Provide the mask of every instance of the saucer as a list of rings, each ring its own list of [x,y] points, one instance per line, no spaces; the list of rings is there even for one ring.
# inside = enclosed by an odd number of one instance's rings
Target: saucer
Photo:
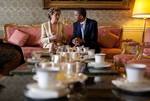
[[[48,49],[44,49],[44,50],[35,51],[36,54],[48,54],[49,53]]]
[[[42,61],[44,62],[40,62],[38,66],[40,68],[41,68],[51,71],[60,71],[60,64],[56,64],[52,62],[48,62],[50,61],[46,62]]]
[[[54,85],[47,87],[49,88],[40,88],[38,85],[38,83],[32,83],[27,85],[27,88],[33,91],[45,91],[43,92],[49,91],[47,92],[51,91],[55,91],[63,89],[67,88],[66,87],[66,85],[62,83],[58,82],[54,82],[57,84],[52,84]]]
[[[61,84],[58,85],[57,83],[55,86],[47,88],[47,89],[40,88],[37,83],[31,83],[33,84],[28,84],[27,87],[29,90],[24,94],[28,97],[38,99],[44,99],[53,98],[57,98],[65,96],[69,93],[67,87],[63,84],[59,85]]]
[[[41,60],[42,59],[38,59],[28,58],[27,61],[27,63],[35,64],[40,62]]]
[[[91,56],[87,55],[86,54],[85,59],[89,60],[87,59],[93,59],[94,61],[95,57],[96,56]]]
[[[90,66],[96,68],[96,69],[100,69],[109,67],[113,64],[106,62],[102,63],[90,62],[89,61],[88,66]]]
[[[121,89],[126,91],[135,92],[135,93],[138,92],[136,93],[141,92],[146,92],[150,91],[150,80],[146,79],[140,82],[129,82],[127,79],[119,78],[115,80],[112,80],[112,84]]]

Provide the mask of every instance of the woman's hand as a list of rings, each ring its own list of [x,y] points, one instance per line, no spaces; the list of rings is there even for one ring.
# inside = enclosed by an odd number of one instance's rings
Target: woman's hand
[[[54,43],[50,43],[49,46],[49,52],[55,53],[57,49],[57,45]]]
[[[57,36],[56,35],[52,35],[48,38],[52,41],[56,41],[57,40]]]

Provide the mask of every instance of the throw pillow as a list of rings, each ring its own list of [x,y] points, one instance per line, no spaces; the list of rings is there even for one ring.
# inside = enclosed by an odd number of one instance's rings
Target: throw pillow
[[[102,35],[98,38],[101,38],[99,40],[101,45],[106,48],[110,48],[114,47],[114,46],[119,39],[120,38],[116,35],[110,32],[107,33],[103,34],[100,34]]]
[[[8,40],[8,42],[19,46],[23,46],[26,42],[29,36],[29,35],[25,33],[18,30],[15,30],[13,34],[12,34]]]
[[[150,48],[144,48],[143,53],[145,56],[150,56]]]
[[[147,48],[150,48],[150,42],[144,42],[144,46]]]

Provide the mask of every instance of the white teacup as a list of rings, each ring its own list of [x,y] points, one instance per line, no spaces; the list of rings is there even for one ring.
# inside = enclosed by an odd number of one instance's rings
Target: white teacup
[[[105,63],[105,55],[107,54],[101,53],[97,53],[99,54],[95,54],[95,62],[98,63]]]
[[[42,68],[52,67],[51,66],[51,62],[40,62],[41,69]]]
[[[55,85],[57,72],[55,71],[49,71],[45,69],[37,69],[36,75],[37,77],[36,81],[37,79],[38,85],[39,87],[45,89],[51,87],[53,87]]]
[[[82,47],[76,47],[76,52],[82,52]]]
[[[95,50],[94,49],[90,49],[86,52],[88,52],[88,56],[90,57],[94,57],[95,53]]]
[[[60,63],[60,59],[61,61],[60,56],[61,55],[56,54],[51,57],[54,59],[52,59],[54,63]]]
[[[84,47],[83,50],[83,52],[88,52],[89,48],[90,47]],[[95,54],[95,51],[94,52]]]
[[[130,82],[142,82],[144,79],[145,81],[144,76],[146,65],[142,64],[128,64],[125,66],[126,68],[127,80]]]
[[[40,59],[41,58],[41,54],[37,52],[33,52],[32,55],[32,59]]]

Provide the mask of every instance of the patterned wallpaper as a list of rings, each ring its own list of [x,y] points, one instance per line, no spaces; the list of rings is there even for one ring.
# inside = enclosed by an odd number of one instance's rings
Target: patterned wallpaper
[[[3,25],[6,24],[10,23],[23,24],[39,24],[48,20],[47,17],[47,11],[45,10],[43,10],[43,0],[0,0],[0,37],[2,37],[3,33]],[[123,32],[124,38],[134,38],[137,33],[139,33],[138,38],[137,36],[136,40],[140,41],[141,39],[143,24],[143,20],[141,19],[135,19],[131,17],[132,13],[131,10],[87,10],[87,16],[96,20],[96,22],[97,20],[99,25],[111,25],[122,26],[124,27],[124,31]],[[74,20],[73,14],[73,10],[62,10],[62,14],[61,21],[63,21],[65,23],[72,23]],[[150,21],[149,20],[147,24],[148,26],[150,25]],[[136,31],[140,28],[142,30],[139,32]]]
[[[2,26],[7,23],[27,24],[38,24],[46,21],[47,19],[47,11],[45,10],[43,10],[43,0],[0,0],[0,25]],[[135,19],[131,18],[131,10],[88,10],[87,12],[87,16],[96,20],[99,22],[99,25],[112,25],[129,26],[127,25],[134,26],[142,26],[143,22],[143,20]],[[74,21],[73,15],[73,11],[71,10],[63,10],[62,13],[62,18],[65,23],[68,22],[66,23],[70,22],[69,23]]]
[[[46,20],[46,19],[45,10],[44,12],[42,8],[43,6],[42,0],[0,0],[0,24],[3,25],[7,23],[11,23],[28,24],[37,23],[44,22],[42,21]]]

